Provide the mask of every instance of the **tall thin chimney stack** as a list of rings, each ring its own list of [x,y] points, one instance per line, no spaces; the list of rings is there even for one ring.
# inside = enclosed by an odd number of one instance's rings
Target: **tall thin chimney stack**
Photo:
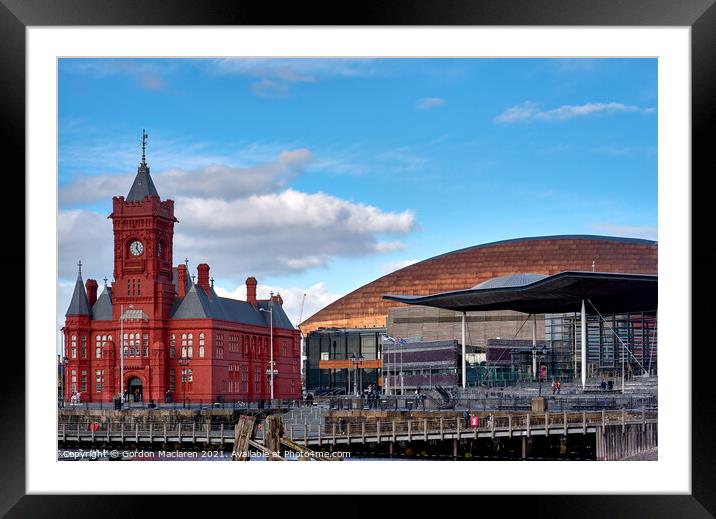
[[[89,306],[90,310],[94,305],[97,299],[97,294],[98,284],[96,280],[92,279],[87,279],[85,284]]]
[[[255,306],[257,305],[256,292],[257,280],[252,276],[246,279],[247,298],[247,302]]]
[[[210,268],[208,264],[202,263],[197,265],[198,277],[198,285],[204,290],[206,294],[210,294],[209,276],[209,272]]]
[[[176,289],[178,297],[182,298],[186,296],[187,272],[187,268],[186,264],[179,264],[177,267],[177,285]]]

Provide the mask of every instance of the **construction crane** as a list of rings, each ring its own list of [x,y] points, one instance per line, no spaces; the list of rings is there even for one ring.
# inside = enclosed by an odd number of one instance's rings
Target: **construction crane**
[[[306,298],[306,293],[304,293],[303,296],[301,305],[300,310],[299,318],[298,322],[299,326],[302,321],[302,318],[304,307],[305,302]]]
[[[306,376],[303,359],[305,355],[305,343],[304,338],[299,326],[299,331],[301,339],[300,358],[301,385],[304,390],[306,387]],[[298,324],[300,325],[302,321],[302,317],[306,298],[306,293],[304,292],[302,299],[299,316]]]

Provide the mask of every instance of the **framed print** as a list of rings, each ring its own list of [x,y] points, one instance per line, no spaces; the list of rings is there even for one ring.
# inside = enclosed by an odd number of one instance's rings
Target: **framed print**
[[[711,426],[714,408],[708,381],[712,355],[705,336],[712,257],[705,241],[709,190],[702,187],[713,111],[715,9],[711,2],[626,2],[613,7],[578,2],[383,3],[364,7],[351,18],[311,4],[271,13],[254,3],[216,2],[210,11],[172,3],[2,2],[2,29],[3,103],[9,164],[6,193],[25,194],[26,260],[21,267],[16,239],[6,238],[8,271],[23,282],[27,337],[24,350],[7,341],[2,413],[1,509],[9,518],[37,514],[124,516],[141,513],[139,494],[472,494],[478,498],[521,495],[509,505],[516,514],[710,516],[714,513]]]

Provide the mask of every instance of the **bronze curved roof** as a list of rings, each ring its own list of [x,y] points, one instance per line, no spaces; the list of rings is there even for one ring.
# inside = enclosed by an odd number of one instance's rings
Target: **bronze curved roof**
[[[405,267],[366,284],[328,305],[303,321],[300,326],[302,333],[306,334],[321,327],[385,327],[389,307],[400,306],[399,302],[382,299],[384,294],[426,295],[466,289],[499,276],[528,273],[548,276],[567,271],[591,271],[593,261],[597,271],[642,274],[657,274],[658,258],[658,243],[650,240],[592,235],[560,235],[513,239],[478,245],[442,254]]]

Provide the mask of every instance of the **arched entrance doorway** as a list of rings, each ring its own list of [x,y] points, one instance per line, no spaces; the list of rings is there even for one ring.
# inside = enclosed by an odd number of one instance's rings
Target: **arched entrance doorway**
[[[128,380],[128,384],[127,384],[129,400],[131,402],[141,402],[143,399],[143,388],[141,379],[137,377],[133,377]]]

